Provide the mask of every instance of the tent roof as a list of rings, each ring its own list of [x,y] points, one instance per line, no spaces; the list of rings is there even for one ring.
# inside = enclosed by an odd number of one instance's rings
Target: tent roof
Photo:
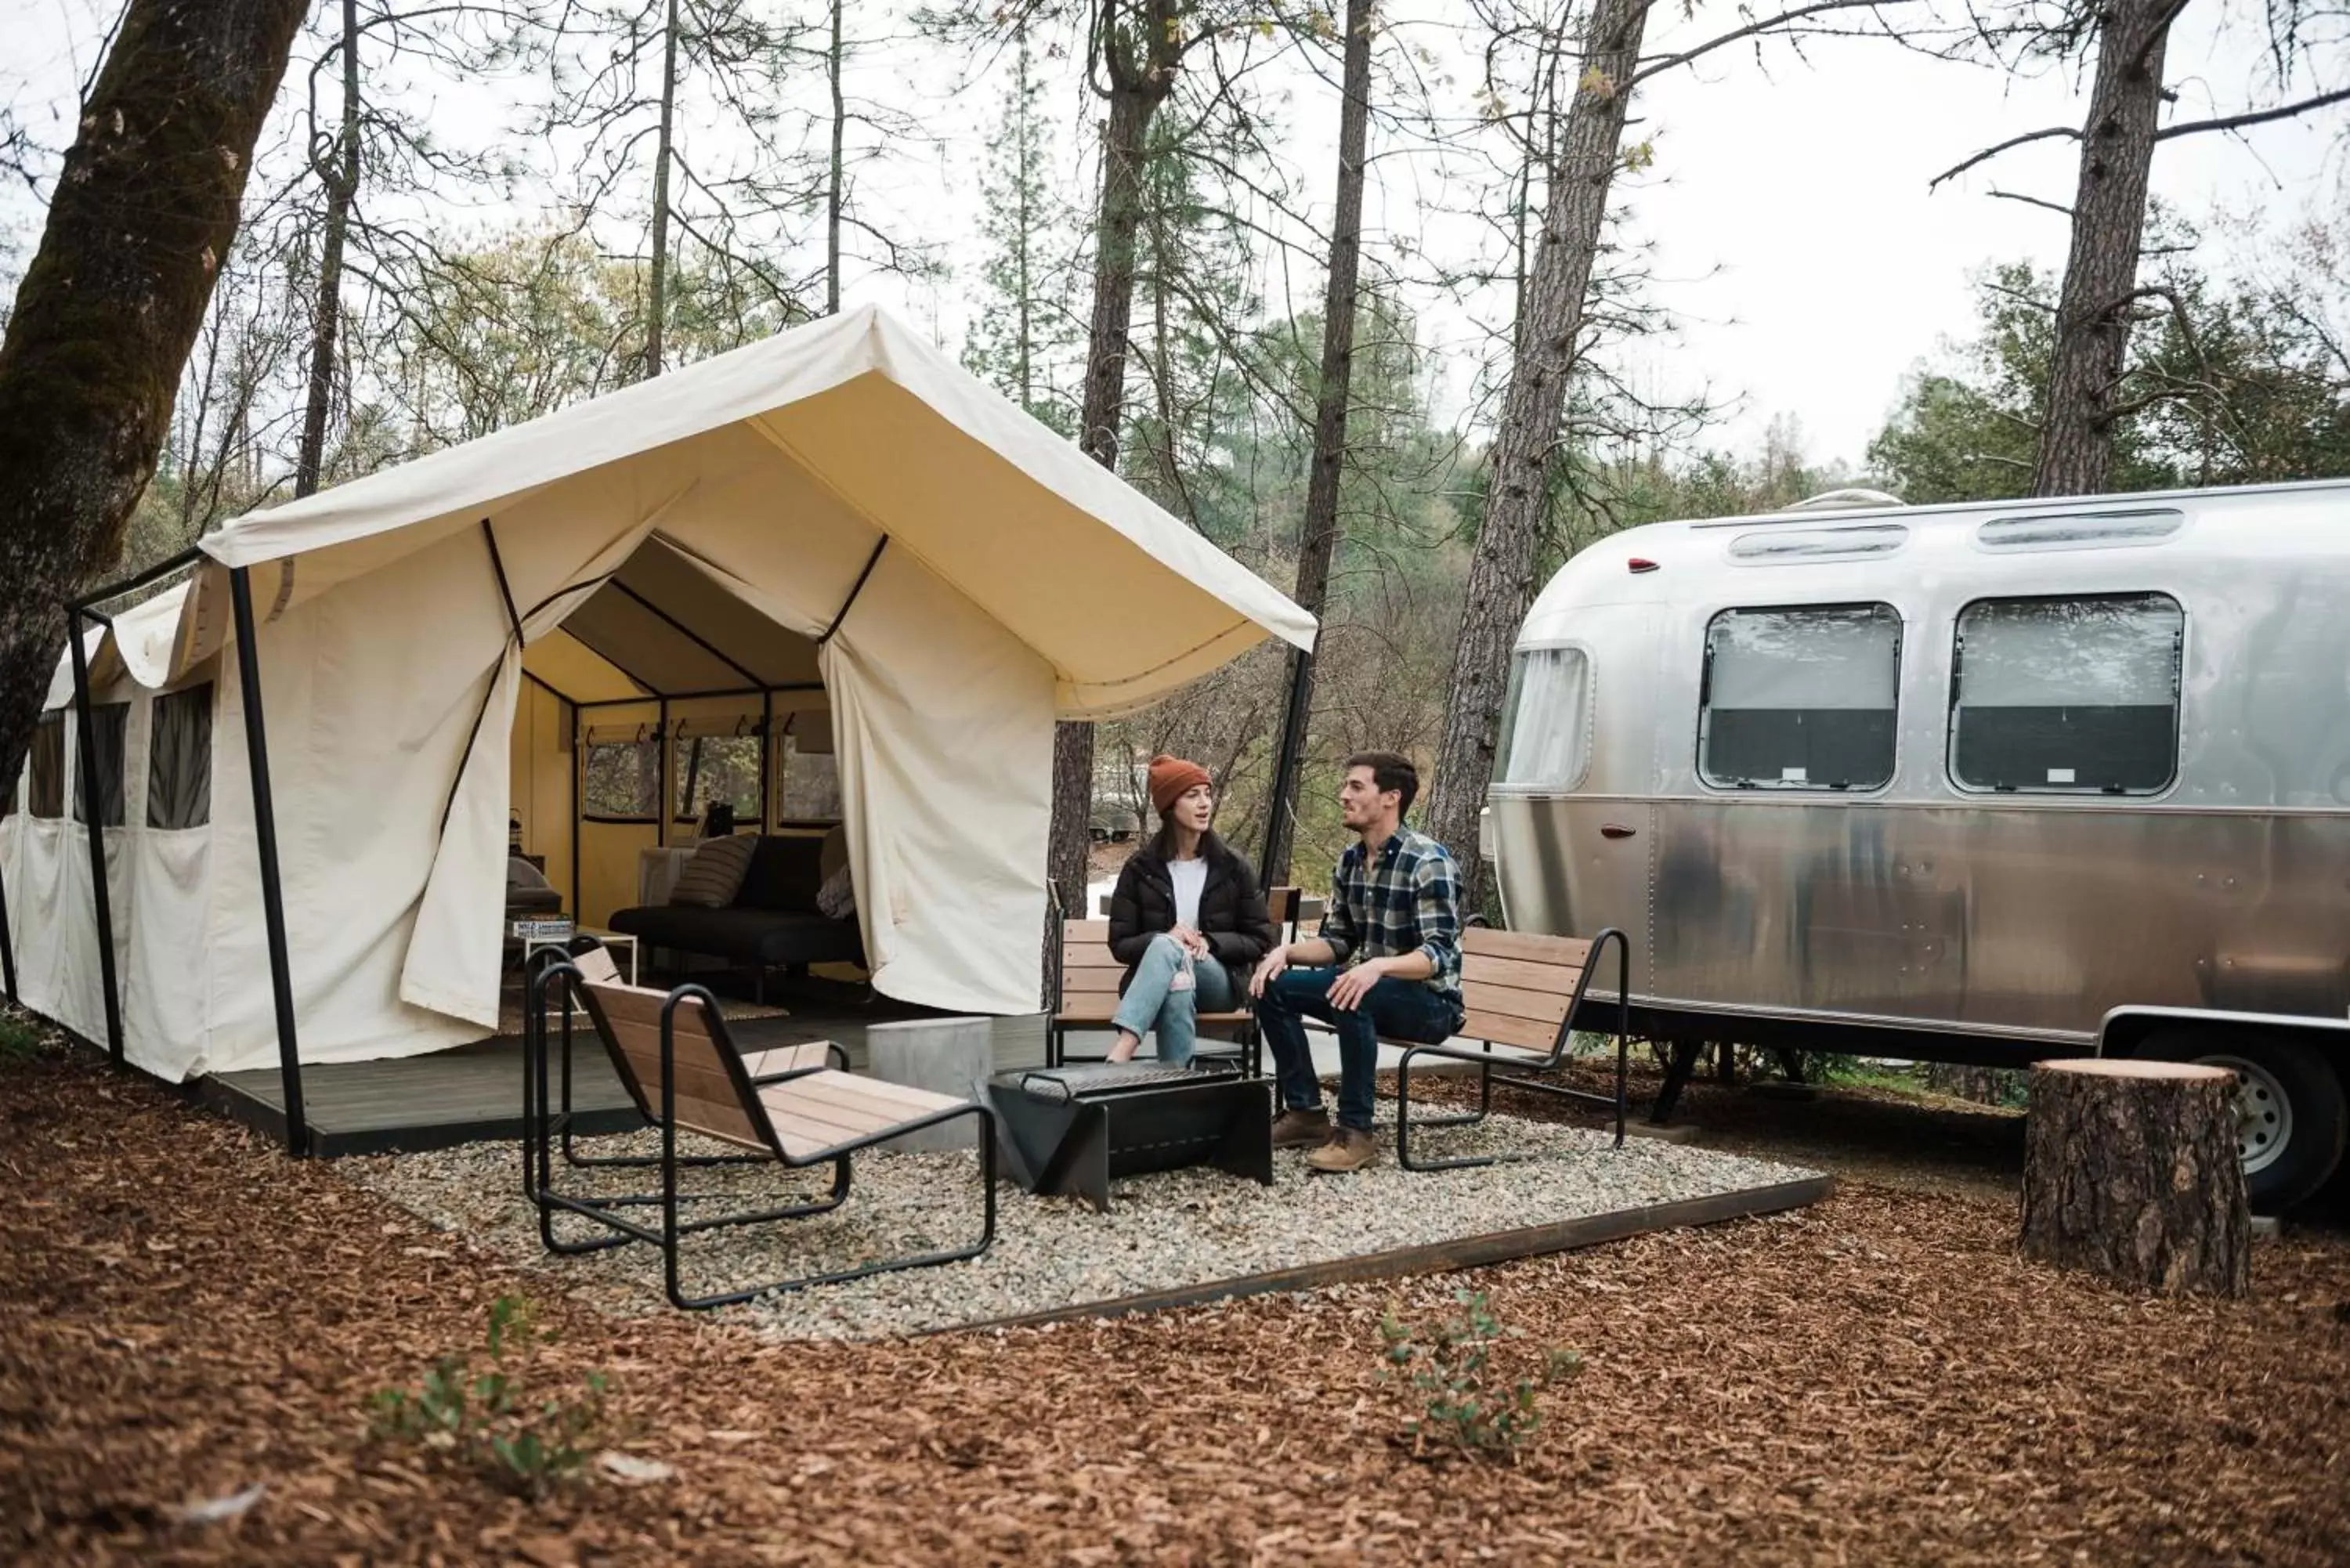
[[[550,689],[575,701],[588,702],[819,686],[816,644],[779,625],[698,566],[657,534],[648,538],[613,576],[568,614],[557,631],[533,642],[525,653],[525,668]]]
[[[914,556],[1054,667],[1065,712],[1132,708],[1208,671],[1267,635],[1310,647],[1315,622],[1253,574],[898,322],[869,306],[234,522],[202,543],[226,567],[335,554],[280,577],[280,604],[473,527],[511,507],[587,514],[625,481],[671,484],[671,501],[689,495],[705,468],[731,448],[712,436],[733,426],[752,432],[786,463],[804,506],[820,504],[879,544]],[[709,577],[676,551],[639,551],[570,620],[571,633],[651,689],[785,682],[814,658],[808,637],[778,638],[775,621],[741,600],[685,594],[696,614],[662,628],[684,582]],[[706,469],[721,488],[743,471]]]

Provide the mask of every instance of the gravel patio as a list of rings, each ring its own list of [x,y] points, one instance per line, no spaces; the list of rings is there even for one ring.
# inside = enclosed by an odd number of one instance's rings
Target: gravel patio
[[[1790,1208],[1798,1196],[1783,1191],[1819,1174],[1782,1163],[1635,1138],[1620,1150],[1600,1131],[1498,1116],[1482,1127],[1427,1135],[1443,1153],[1527,1153],[1531,1158],[1479,1169],[1409,1173],[1392,1164],[1391,1121],[1381,1124],[1388,1154],[1377,1168],[1343,1179],[1310,1174],[1299,1150],[1277,1153],[1273,1187],[1204,1168],[1135,1178],[1115,1184],[1113,1210],[1099,1215],[1074,1198],[1038,1198],[1002,1184],[997,1241],[982,1259],[762,1298],[722,1314],[777,1339],[875,1338],[1024,1317],[1285,1271],[1332,1265],[1692,1200],[1754,1194],[1758,1208]],[[976,1158],[970,1154],[872,1153],[857,1157],[851,1200],[835,1215],[714,1231],[688,1244],[688,1292],[734,1289],[869,1258],[955,1247],[978,1231]],[[544,1283],[625,1317],[667,1313],[658,1251],[641,1244],[572,1259],[546,1255],[511,1144],[477,1144],[444,1151],[339,1160],[331,1168],[508,1268],[545,1273]],[[817,1197],[829,1176],[765,1165],[690,1172],[694,1189],[729,1194],[723,1207],[743,1210]],[[601,1195],[653,1189],[646,1171],[565,1170],[558,1165],[558,1189]],[[644,1134],[580,1140],[583,1154],[655,1153],[658,1137]],[[598,1233],[593,1222],[564,1216],[557,1234],[583,1240]]]

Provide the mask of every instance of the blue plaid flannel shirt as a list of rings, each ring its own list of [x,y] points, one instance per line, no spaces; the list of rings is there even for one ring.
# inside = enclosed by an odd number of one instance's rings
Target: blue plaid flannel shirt
[[[1358,841],[1343,851],[1335,871],[1333,899],[1319,931],[1342,966],[1362,959],[1426,952],[1434,967],[1425,983],[1461,1009],[1461,922],[1457,864],[1443,845],[1414,830],[1399,827],[1371,858]]]

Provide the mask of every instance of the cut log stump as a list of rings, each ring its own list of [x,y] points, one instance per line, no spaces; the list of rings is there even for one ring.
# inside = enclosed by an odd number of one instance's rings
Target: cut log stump
[[[2027,1256],[2059,1265],[2093,1271],[2121,1284],[2170,1293],[2199,1292],[2237,1297],[2248,1293],[2251,1220],[2236,1134],[2236,1086],[2232,1072],[2216,1066],[2158,1061],[2084,1059],[2044,1062],[2032,1069],[2022,1210],[2022,1249]]]

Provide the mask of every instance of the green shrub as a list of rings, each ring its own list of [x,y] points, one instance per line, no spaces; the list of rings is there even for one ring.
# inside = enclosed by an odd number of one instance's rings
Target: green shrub
[[[0,1064],[16,1064],[32,1062],[43,1054],[46,1040],[41,1031],[23,1018],[11,1013],[0,1012]]]
[[[583,1394],[538,1398],[525,1387],[538,1347],[553,1338],[536,1326],[528,1300],[506,1294],[490,1308],[487,1335],[488,1368],[476,1374],[469,1355],[442,1357],[416,1389],[381,1389],[369,1399],[377,1436],[416,1441],[478,1466],[510,1490],[535,1498],[582,1473],[595,1447],[607,1381],[599,1372],[588,1375]]]
[[[1424,1331],[1402,1324],[1390,1313],[1380,1325],[1385,1349],[1382,1376],[1409,1387],[1418,1411],[1402,1425],[1416,1458],[1437,1452],[1513,1458],[1541,1426],[1543,1392],[1582,1373],[1583,1358],[1571,1348],[1545,1347],[1529,1373],[1512,1378],[1493,1363],[1497,1346],[1523,1337],[1523,1331],[1504,1326],[1493,1314],[1485,1293],[1461,1291],[1454,1296],[1461,1311]]]

